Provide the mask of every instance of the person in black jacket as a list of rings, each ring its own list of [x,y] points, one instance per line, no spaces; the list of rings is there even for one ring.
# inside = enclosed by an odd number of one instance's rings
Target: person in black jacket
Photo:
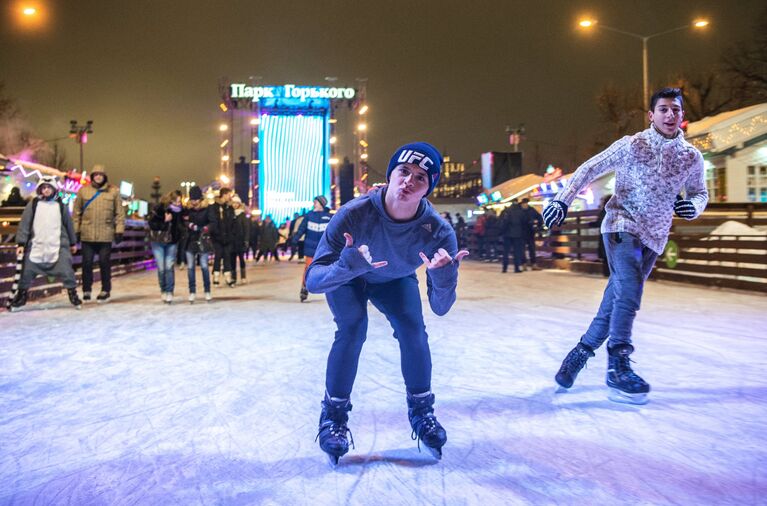
[[[513,249],[514,272],[518,273],[522,272],[521,267],[524,257],[524,247],[525,235],[529,226],[527,214],[515,200],[511,206],[505,209],[501,215],[500,220],[501,235],[503,240],[502,272],[506,274],[509,261],[509,252],[512,247]]]
[[[224,280],[230,287],[234,287],[234,282],[231,277],[231,263],[232,237],[234,222],[234,211],[230,204],[232,196],[232,190],[228,188],[221,188],[217,201],[212,205],[208,207],[209,212],[211,239],[212,237],[215,254],[213,269],[213,284],[218,286],[220,277],[221,267],[223,261]]]
[[[154,208],[149,220],[150,233],[149,237],[157,269],[159,283],[162,295],[162,300],[167,304],[172,303],[175,285],[174,268],[178,244],[181,236],[182,210],[180,191],[172,191],[162,197],[159,204]]]
[[[190,188],[189,207],[185,210],[184,219],[184,227],[187,232],[187,238],[185,246],[185,256],[187,264],[187,270],[189,289],[189,302],[194,303],[196,296],[196,266],[198,262],[201,270],[206,302],[212,300],[209,266],[210,255],[213,251],[213,246],[209,230],[210,221],[208,208],[199,187],[195,186]]]
[[[527,260],[531,269],[536,270],[541,270],[536,264],[536,246],[535,242],[536,234],[543,228],[543,220],[541,214],[529,204],[529,198],[524,198],[521,202],[520,206],[527,216],[527,226],[525,230],[523,252],[526,247],[528,256]]]
[[[245,207],[242,202],[239,196],[235,195],[232,199],[232,206],[234,214],[234,221],[232,231],[231,264],[232,270],[231,279],[234,284],[237,280],[237,264],[239,260],[240,276],[240,283],[244,285],[247,281],[245,256],[248,248],[250,226]]]

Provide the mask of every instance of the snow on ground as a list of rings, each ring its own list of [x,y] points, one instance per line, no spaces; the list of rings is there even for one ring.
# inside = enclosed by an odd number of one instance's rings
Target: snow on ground
[[[426,316],[433,354],[436,413],[449,432],[443,460],[435,462],[411,441],[396,343],[384,318],[372,307],[369,333],[355,387],[350,424],[356,445],[333,471],[314,441],[323,387],[325,362],[335,329],[323,296],[312,295],[304,305],[297,302],[301,266],[287,262],[249,267],[250,285],[216,289],[214,303],[186,304],[186,271],[177,272],[177,302],[169,307],[161,304],[154,271],[115,279],[114,299],[106,305],[89,304],[79,313],[62,296],[29,304],[22,313],[0,313],[0,504],[148,504],[381,505],[610,504],[767,504],[767,322],[765,296],[657,282],[649,282],[635,328],[635,370],[652,384],[651,402],[644,406],[616,404],[606,399],[604,350],[600,350],[568,394],[554,394],[553,375],[594,314],[604,286],[604,279],[557,271],[500,274],[498,264],[463,262],[457,305],[446,317]]]

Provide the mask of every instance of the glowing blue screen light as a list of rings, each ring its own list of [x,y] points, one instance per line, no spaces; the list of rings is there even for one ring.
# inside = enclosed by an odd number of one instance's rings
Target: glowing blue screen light
[[[259,125],[260,151],[259,180],[259,200],[261,204],[262,216],[270,215],[277,226],[295,213],[312,208],[315,195],[330,195],[330,168],[327,158],[328,148],[326,132],[327,124],[325,116],[268,114],[263,114]]]

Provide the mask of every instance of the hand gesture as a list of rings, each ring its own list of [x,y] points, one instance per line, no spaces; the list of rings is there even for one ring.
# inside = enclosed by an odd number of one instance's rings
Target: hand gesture
[[[373,262],[372,257],[370,253],[367,245],[360,245],[357,249],[367,261],[370,265],[377,269],[388,265],[388,261],[383,261]],[[345,248],[353,247],[353,240],[352,236],[348,233],[344,233],[345,241]]]
[[[439,248],[431,260],[422,252],[418,253],[427,269],[435,269],[451,263],[453,261],[458,262],[468,255],[470,251],[464,250],[460,250],[453,259],[445,249]]]
[[[172,213],[166,211],[164,220],[166,223],[172,221],[173,215],[172,217]]]

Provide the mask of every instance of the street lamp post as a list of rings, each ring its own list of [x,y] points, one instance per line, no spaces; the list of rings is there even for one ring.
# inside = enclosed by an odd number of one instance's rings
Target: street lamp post
[[[595,28],[595,27],[636,38],[642,41],[643,80],[643,104],[645,110],[649,110],[649,88],[648,49],[647,44],[650,39],[663,35],[692,28],[704,28],[710,23],[706,20],[697,20],[692,23],[681,26],[668,30],[649,35],[641,35],[619,29],[607,25],[599,24],[595,19],[584,19],[579,22],[579,26],[584,29]]]
[[[80,173],[84,172],[84,163],[83,144],[88,142],[88,134],[93,133],[93,120],[88,120],[85,125],[79,125],[76,120],[71,120],[70,123],[70,132],[69,130],[70,137],[73,137],[80,147]]]

